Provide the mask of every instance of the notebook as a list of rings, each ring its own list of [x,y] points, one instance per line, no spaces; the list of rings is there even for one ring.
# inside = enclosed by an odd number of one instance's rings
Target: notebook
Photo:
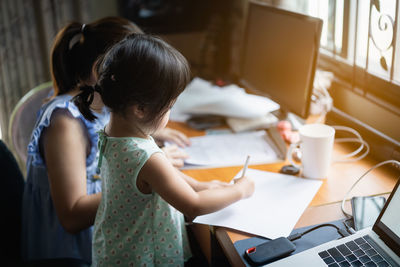
[[[321,245],[275,262],[269,264],[268,266],[368,266],[400,266],[400,194],[400,179],[393,190],[379,216],[372,227],[361,230],[350,236],[337,240],[331,241]]]

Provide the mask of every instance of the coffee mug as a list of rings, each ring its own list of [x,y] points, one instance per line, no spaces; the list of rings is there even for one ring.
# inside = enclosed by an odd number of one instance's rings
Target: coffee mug
[[[330,126],[322,124],[308,124],[300,127],[299,131],[300,141],[289,146],[287,157],[291,164],[302,169],[302,176],[308,178],[316,178],[318,179],[327,177],[331,162],[333,147],[335,133],[335,129]],[[299,149],[301,153],[300,154],[301,165],[294,163],[292,155],[295,149]]]

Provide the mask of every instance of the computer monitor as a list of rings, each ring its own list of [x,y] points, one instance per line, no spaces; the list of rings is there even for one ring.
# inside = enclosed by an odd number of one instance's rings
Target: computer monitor
[[[257,2],[250,1],[249,4],[242,49],[239,83],[246,88],[255,93],[264,95],[281,105],[281,110],[293,113],[304,119],[308,116],[318,53],[322,26],[322,20],[317,18],[304,15],[280,9]]]

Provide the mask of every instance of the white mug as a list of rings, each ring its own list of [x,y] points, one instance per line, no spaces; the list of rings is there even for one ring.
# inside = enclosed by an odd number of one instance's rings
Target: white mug
[[[302,169],[302,176],[308,178],[314,178],[318,179],[327,177],[331,162],[333,147],[335,133],[335,129],[330,126],[322,124],[308,124],[300,127],[299,131],[300,139],[299,143],[292,144],[289,146],[287,157],[292,165]],[[301,156],[301,166],[293,162],[292,154],[295,148],[300,148]]]

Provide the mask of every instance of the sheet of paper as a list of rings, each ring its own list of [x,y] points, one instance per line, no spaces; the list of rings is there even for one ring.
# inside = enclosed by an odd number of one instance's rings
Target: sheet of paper
[[[192,144],[184,149],[189,156],[189,158],[185,160],[185,169],[198,166],[214,167],[227,166],[234,166],[243,165],[247,155],[250,155],[250,164],[260,164],[273,162],[281,160],[268,142],[265,131],[255,131],[250,132],[231,134],[222,134],[208,135],[190,138]]]
[[[320,180],[312,180],[276,173],[261,171],[252,169],[248,169],[246,175],[252,178],[255,182],[255,192],[250,198],[239,201],[219,211],[209,214],[197,217],[194,221],[196,223],[226,227],[269,238],[274,239],[283,236],[288,236],[304,211],[307,207],[319,189],[322,183]],[[237,175],[242,175],[240,171]]]
[[[280,108],[279,104],[265,97],[246,93],[244,89],[238,86],[233,84],[221,87],[215,85],[203,79],[195,77],[180,95],[171,110],[170,119],[174,121],[184,121],[188,118],[189,114],[196,114],[200,115],[204,114],[211,115],[218,115],[230,117],[247,118],[247,119],[260,117],[265,115]]]

